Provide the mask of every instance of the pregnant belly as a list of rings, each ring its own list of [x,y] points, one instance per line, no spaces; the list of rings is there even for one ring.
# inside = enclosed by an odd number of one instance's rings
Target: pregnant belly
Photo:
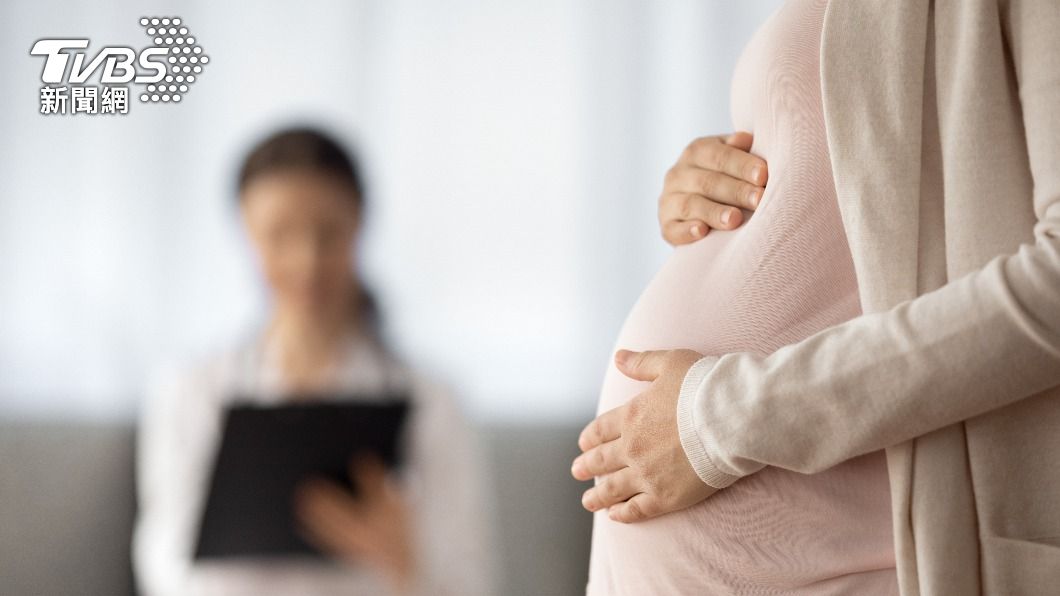
[[[819,474],[807,475],[771,467],[743,479],[696,506],[641,523],[627,525],[610,521],[603,510],[595,514],[589,592],[600,594],[703,594],[753,590],[757,593],[783,592],[897,594],[890,520],[890,498],[883,451],[851,459]],[[714,231],[698,242],[678,247],[645,290],[627,318],[615,346],[634,350],[688,348],[707,354],[747,351],[767,353],[859,313],[851,263],[834,255],[846,245],[826,234],[774,226],[769,211],[762,208],[741,229],[731,232]],[[618,407],[646,388],[649,383],[627,379],[610,363],[605,376],[597,412]]]

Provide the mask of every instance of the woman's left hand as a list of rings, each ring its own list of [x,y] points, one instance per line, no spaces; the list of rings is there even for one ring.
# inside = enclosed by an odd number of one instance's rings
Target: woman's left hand
[[[296,515],[303,526],[307,540],[340,559],[356,564],[366,562],[380,570],[399,594],[412,582],[416,569],[412,539],[410,510],[403,496],[380,459],[373,455],[355,459],[350,468],[351,477],[359,491],[357,495],[331,481],[316,479],[308,480],[300,487],[296,496]]]
[[[718,490],[703,482],[692,467],[681,444],[677,423],[677,402],[684,375],[702,355],[692,350],[674,350],[635,352],[620,349],[615,356],[616,365],[621,372],[634,379],[652,382],[651,386],[624,405],[602,414],[584,428],[579,438],[579,446],[584,453],[574,459],[571,475],[580,480],[588,480],[601,475],[601,481],[584,493],[582,503],[590,512],[609,507],[609,518],[621,522],[637,522],[691,506],[705,499]]]

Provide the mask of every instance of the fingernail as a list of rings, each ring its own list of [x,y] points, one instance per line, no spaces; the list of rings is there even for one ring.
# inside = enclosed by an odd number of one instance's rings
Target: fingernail
[[[594,511],[593,505],[589,499],[588,494],[583,494],[581,502],[584,508],[588,509],[590,511]]]
[[[756,190],[751,190],[749,197],[749,202],[752,208],[756,208],[759,204],[761,197],[760,193]]]
[[[732,211],[730,210],[726,210],[721,217],[721,219],[722,223],[728,225],[730,222],[732,218]]]
[[[698,225],[694,225],[691,229],[691,235],[696,238],[702,237],[701,236],[701,227]]]
[[[754,166],[751,173],[752,181],[756,182],[761,179],[764,173],[762,166]]]
[[[623,349],[616,352],[615,358],[617,363],[621,364],[625,364],[630,352],[627,350]]]

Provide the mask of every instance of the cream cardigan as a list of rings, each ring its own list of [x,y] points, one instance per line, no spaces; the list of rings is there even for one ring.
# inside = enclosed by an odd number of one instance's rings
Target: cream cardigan
[[[902,595],[1045,594],[1060,591],[1060,63],[1060,1],[1045,0],[831,0],[823,25],[821,74],[825,121],[841,214],[853,254],[864,315],[762,357],[742,352],[702,358],[686,374],[679,398],[678,419],[682,443],[695,470],[706,483],[722,488],[769,465],[812,474],[863,453],[887,448],[897,566]]]

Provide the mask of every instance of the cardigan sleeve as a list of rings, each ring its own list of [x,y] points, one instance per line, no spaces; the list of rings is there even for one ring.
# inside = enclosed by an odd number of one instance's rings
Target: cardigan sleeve
[[[1015,253],[997,256],[980,269],[886,311],[864,315],[763,356],[743,352],[707,357],[695,363],[685,376],[678,401],[678,426],[685,453],[703,482],[720,489],[769,465],[805,473],[817,473],[853,457],[881,449],[1005,406],[1060,385],[1060,73],[1051,57],[1060,55],[1060,4],[1014,0],[1002,4],[1002,22],[1017,75],[1033,186],[1034,242],[1021,245]]]

